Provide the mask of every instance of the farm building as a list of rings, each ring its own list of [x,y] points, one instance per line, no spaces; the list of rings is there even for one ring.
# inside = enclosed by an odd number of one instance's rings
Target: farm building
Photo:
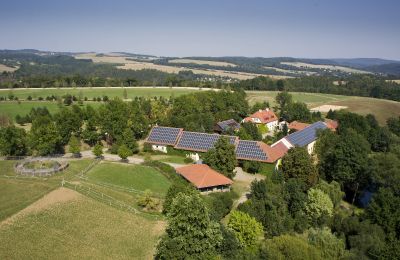
[[[214,170],[205,164],[191,164],[193,165],[184,166],[176,169],[176,172],[184,178],[191,183],[202,193],[221,192],[229,191],[230,187],[233,182],[228,178]]]
[[[297,146],[300,147],[306,147],[309,154],[313,153],[315,143],[317,138],[317,134],[318,130],[321,130],[329,128],[326,122],[319,121],[306,127],[299,131],[297,131],[281,139],[272,145],[271,147],[280,147],[283,149],[289,150],[289,149]]]
[[[217,133],[226,133],[230,131],[238,131],[240,128],[240,124],[233,119],[229,119],[229,120],[222,121],[217,123],[214,127],[214,131]]]
[[[257,124],[263,124],[267,126],[270,131],[274,131],[278,126],[278,118],[273,111],[268,108],[264,109],[266,110],[260,110],[251,115],[250,116],[243,119],[242,122],[251,122]]]
[[[236,157],[241,160],[257,161],[269,163],[273,163],[281,157],[282,157],[285,151],[282,150],[280,146],[274,148],[260,141],[255,141],[239,140],[239,138],[235,136],[222,135],[185,131],[180,128],[176,128],[155,126],[151,130],[149,135],[145,142],[151,144],[153,150],[167,152],[167,146],[170,146],[174,148],[191,152],[190,157],[196,161],[199,160],[199,153],[206,152],[210,149],[213,148],[218,139],[224,136],[228,138],[231,144],[235,146]]]

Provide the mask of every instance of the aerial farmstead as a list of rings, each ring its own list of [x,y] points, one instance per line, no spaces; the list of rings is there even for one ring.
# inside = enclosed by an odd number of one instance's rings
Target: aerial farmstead
[[[307,147],[307,151],[311,154],[313,152],[318,130],[332,128],[331,124],[320,121],[306,127],[283,138],[270,146],[260,141],[240,140],[238,136],[233,136],[195,132],[186,131],[181,128],[177,128],[158,126],[154,126],[151,130],[149,135],[145,142],[151,145],[153,150],[160,151],[166,153],[168,152],[167,146],[173,147],[175,149],[188,151],[190,157],[196,161],[200,159],[199,153],[203,153],[214,147],[217,140],[223,136],[227,137],[235,147],[236,156],[238,160],[257,161],[267,163],[274,163],[285,155],[289,149],[296,146],[303,147]]]

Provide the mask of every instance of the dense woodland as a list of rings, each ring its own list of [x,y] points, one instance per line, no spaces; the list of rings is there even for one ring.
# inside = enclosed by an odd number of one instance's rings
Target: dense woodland
[[[168,220],[168,227],[157,248],[156,259],[189,258],[203,259],[218,256],[227,259],[394,259],[400,257],[399,247],[400,241],[400,211],[398,206],[400,201],[400,118],[391,118],[384,127],[379,126],[373,115],[362,116],[348,112],[331,112],[326,116],[339,122],[337,133],[327,130],[320,132],[315,155],[310,156],[304,148],[293,148],[283,157],[281,167],[265,180],[252,182],[250,198],[231,212],[233,200],[237,198],[235,191],[207,196],[201,196],[189,185],[181,179],[171,177],[173,184],[168,192],[163,207]],[[15,155],[63,153],[65,148],[74,154],[79,154],[81,142],[90,145],[96,155],[101,156],[102,145],[108,144],[110,152],[118,154],[123,159],[139,151],[137,141],[146,137],[150,126],[156,124],[181,127],[196,131],[210,132],[215,121],[232,118],[238,119],[268,104],[257,104],[251,108],[247,103],[244,92],[212,91],[185,95],[172,99],[155,98],[151,99],[138,98],[130,102],[114,99],[106,101],[97,109],[76,104],[64,105],[58,113],[50,114],[45,108],[33,109],[25,119],[32,124],[30,131],[11,125],[3,125],[0,129],[0,151],[2,155]],[[222,137],[213,149],[201,156],[205,162],[232,179],[235,165],[240,164],[249,172],[263,172],[263,163],[236,162],[233,146]],[[291,114],[292,106],[303,106],[292,101],[290,93],[282,92],[276,97],[277,111],[283,119],[313,121],[310,113]],[[260,138],[259,129],[245,126],[240,134],[256,140]],[[147,164],[174,172],[162,163],[148,161]]]

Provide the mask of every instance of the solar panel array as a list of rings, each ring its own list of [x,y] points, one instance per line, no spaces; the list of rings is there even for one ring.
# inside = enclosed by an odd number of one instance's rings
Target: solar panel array
[[[309,144],[317,139],[317,130],[322,129],[326,129],[327,127],[325,123],[321,121],[319,121],[309,126],[286,137],[286,138],[292,145],[296,146],[303,147]]]
[[[151,131],[147,140],[147,142],[154,143],[164,144],[173,145],[175,144],[181,131],[181,129],[180,128],[162,127],[154,127]]]
[[[212,148],[216,142],[221,136],[216,134],[209,134],[183,131],[179,140],[175,147],[175,148],[192,150],[195,151],[206,151]],[[232,136],[228,136],[230,143],[233,144],[235,143],[236,137]]]
[[[244,159],[249,159],[261,161],[265,161],[267,160],[267,156],[265,152],[264,152],[256,141],[252,141],[240,140],[238,143],[237,149],[236,150],[236,154],[237,158]]]

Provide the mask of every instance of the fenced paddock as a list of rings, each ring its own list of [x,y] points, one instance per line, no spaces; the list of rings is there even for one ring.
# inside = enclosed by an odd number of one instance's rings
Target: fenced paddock
[[[55,160],[54,158],[50,157],[35,157],[33,158],[29,158],[15,164],[14,169],[16,173],[20,175],[27,176],[45,177],[54,175],[56,173],[64,171],[69,165],[67,161],[60,159]]]

